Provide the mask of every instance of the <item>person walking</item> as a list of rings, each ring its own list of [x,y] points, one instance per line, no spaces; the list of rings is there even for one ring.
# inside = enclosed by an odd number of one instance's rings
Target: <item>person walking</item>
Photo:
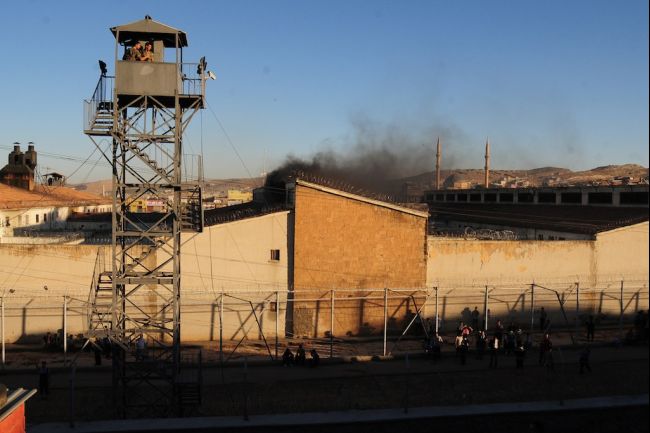
[[[489,366],[491,368],[497,368],[498,363],[498,359],[499,341],[496,337],[497,336],[493,336],[489,341],[488,345],[490,353],[490,357]]]
[[[284,352],[282,356],[282,365],[286,367],[292,367],[294,363],[294,355],[291,351],[289,347],[287,347]]]
[[[544,308],[545,307],[541,307],[539,314],[539,320],[540,332],[544,332],[546,328],[548,317],[548,316]]]
[[[594,341],[595,329],[595,324],[593,315],[590,315],[586,323],[587,339],[588,342],[592,342]]]
[[[466,363],[467,355],[469,351],[469,341],[467,337],[466,336],[462,338],[462,339],[460,347],[460,364],[464,366]]]
[[[539,361],[539,366],[548,366],[550,369],[552,366],[552,362],[550,358],[552,349],[552,343],[550,339],[550,334],[546,333],[543,340],[540,344]]]
[[[42,361],[40,368],[38,370],[39,375],[39,379],[38,392],[41,393],[41,398],[44,399],[49,395],[49,377],[50,379],[49,369],[47,366],[46,361]]]
[[[503,339],[504,327],[501,321],[502,320],[497,320],[495,326],[494,336],[498,341],[500,347],[503,343]]]
[[[476,346],[476,357],[478,360],[482,360],[487,345],[486,336],[485,332],[483,330],[479,331],[477,335]]]
[[[516,369],[521,370],[519,369],[523,369],[525,356],[526,354],[526,350],[523,344],[522,344],[515,349]]]
[[[145,359],[146,344],[145,340],[142,334],[141,334],[136,341],[136,361],[141,361]]]
[[[306,353],[302,343],[300,343],[296,352],[294,362],[295,360],[295,364],[300,366],[304,366],[306,362]]]
[[[479,328],[479,320],[480,314],[476,305],[475,307],[471,314],[471,325],[472,329],[476,332],[478,332]]]
[[[319,364],[320,357],[316,350],[317,349],[311,349],[310,353],[311,357],[309,365],[313,368],[317,367]]]

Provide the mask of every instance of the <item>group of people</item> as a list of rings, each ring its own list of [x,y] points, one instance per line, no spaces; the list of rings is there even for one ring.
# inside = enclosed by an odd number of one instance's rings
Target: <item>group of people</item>
[[[151,41],[147,41],[143,48],[140,41],[136,41],[134,45],[129,49],[125,53],[123,60],[134,61],[149,62],[153,62],[154,60],[153,44]]]
[[[47,332],[43,337],[43,348],[50,351],[58,351],[64,349],[63,329],[59,329],[56,333]],[[68,351],[74,351],[81,348],[85,342],[85,339],[81,333],[75,337],[72,333],[66,336],[66,347]]]
[[[309,353],[311,358],[307,359],[305,350],[302,343],[300,343],[297,349],[295,355],[288,346],[282,356],[282,365],[286,367],[291,367],[295,365],[299,366],[303,366],[308,365],[311,367],[317,367],[319,364],[320,356],[317,352],[315,348],[312,348]]]
[[[461,365],[466,365],[471,346],[475,346],[475,358],[482,361],[487,352],[489,355],[489,368],[497,368],[501,354],[514,357],[516,369],[523,369],[525,359],[533,347],[533,341],[529,332],[525,332],[514,322],[505,328],[501,320],[497,320],[493,329],[489,333],[481,329],[477,329],[461,321],[457,327],[454,343],[456,357]],[[545,332],[539,346],[538,364],[549,369],[553,369],[554,365],[552,356],[553,346],[549,332]],[[424,346],[426,352],[434,362],[440,358],[444,340],[437,332],[431,331]],[[580,374],[591,371],[589,362],[590,352],[590,347],[586,344],[580,355],[579,361],[580,365]],[[588,341],[593,341],[593,324],[588,323]],[[472,325],[476,321],[472,316]]]

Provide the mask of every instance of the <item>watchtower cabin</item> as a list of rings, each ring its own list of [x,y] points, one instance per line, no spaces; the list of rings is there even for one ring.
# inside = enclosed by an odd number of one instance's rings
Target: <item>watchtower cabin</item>
[[[204,58],[194,63],[184,63],[183,51],[188,45],[188,40],[185,32],[156,21],[147,15],[144,19],[127,24],[113,27],[110,30],[115,38],[115,76],[108,76],[105,62],[100,61],[101,75],[91,99],[85,101],[85,133],[89,135],[111,135],[113,107],[118,106],[122,107],[129,106],[146,96],[155,99],[157,104],[166,108],[204,108],[206,70]],[[143,61],[139,59],[129,59],[129,53],[138,42],[144,51],[146,43],[151,43],[153,61]]]

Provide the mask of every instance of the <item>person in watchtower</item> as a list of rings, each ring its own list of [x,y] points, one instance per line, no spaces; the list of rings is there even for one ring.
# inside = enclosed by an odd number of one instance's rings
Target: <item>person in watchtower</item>
[[[140,42],[136,41],[133,47],[131,47],[128,53],[127,60],[134,61],[139,61],[143,58],[142,51],[142,46]]]
[[[144,51],[141,58],[140,57],[140,61],[149,62],[153,62],[154,60],[153,46],[152,42],[148,41],[147,40],[144,47]]]

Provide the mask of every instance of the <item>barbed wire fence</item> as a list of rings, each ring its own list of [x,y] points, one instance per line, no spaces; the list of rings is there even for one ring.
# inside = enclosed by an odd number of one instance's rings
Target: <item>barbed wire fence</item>
[[[238,357],[238,352],[262,356],[274,360],[280,358],[283,346],[308,341],[330,357],[341,356],[351,351],[357,355],[387,355],[412,349],[414,345],[399,347],[402,341],[424,338],[434,331],[443,334],[455,333],[460,321],[475,325],[472,311],[479,310],[479,328],[491,329],[497,319],[506,325],[511,323],[528,332],[545,330],[570,332],[573,340],[590,315],[600,326],[618,330],[620,339],[637,313],[648,309],[648,280],[622,280],[595,285],[565,281],[546,286],[537,283],[502,285],[442,285],[418,289],[361,289],[301,290],[291,293],[280,290],[253,290],[225,291],[216,294],[185,289],[181,316],[183,343],[204,342],[216,350],[222,363]],[[6,364],[6,345],[11,344],[41,344],[46,332],[67,336],[72,334],[76,342],[88,328],[90,304],[87,299],[71,296],[22,296],[17,292],[0,297],[0,337],[2,344],[2,364]],[[545,310],[550,324],[542,326],[539,322],[541,307]],[[64,359],[70,350],[67,338],[61,338]],[[154,302],[139,307],[154,309],[160,307]]]

